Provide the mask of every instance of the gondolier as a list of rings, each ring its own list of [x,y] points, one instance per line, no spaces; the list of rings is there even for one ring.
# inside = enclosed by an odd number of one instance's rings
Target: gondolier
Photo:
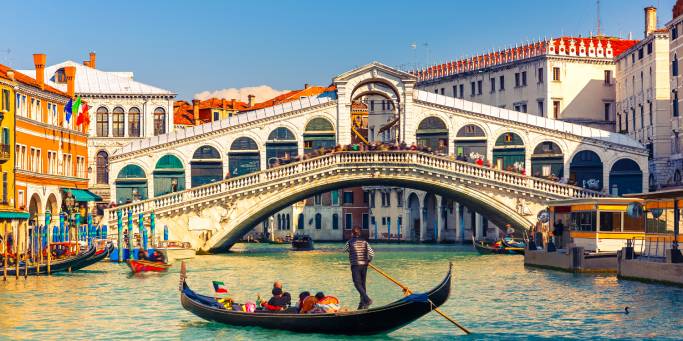
[[[345,252],[349,252],[349,257],[353,282],[355,287],[360,295],[360,301],[358,309],[366,309],[372,304],[372,300],[368,297],[366,287],[366,278],[368,265],[374,256],[374,252],[368,242],[360,238],[361,232],[361,228],[357,226],[352,229],[352,238],[346,243]]]

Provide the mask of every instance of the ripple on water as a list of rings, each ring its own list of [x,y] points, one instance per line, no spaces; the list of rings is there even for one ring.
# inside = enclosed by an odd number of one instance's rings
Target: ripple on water
[[[426,290],[439,282],[446,271],[448,260],[454,263],[454,281],[451,299],[441,308],[476,333],[468,339],[644,338],[680,339],[683,334],[683,289],[618,280],[612,276],[571,274],[523,267],[521,256],[479,255],[466,246],[402,245],[376,245],[376,264],[415,290]],[[148,276],[130,276],[125,264],[99,263],[85,271],[0,283],[0,338],[23,339],[116,339],[138,338],[202,340],[207,339],[249,340],[267,338],[306,340],[337,340],[345,337],[295,334],[289,332],[227,326],[203,320],[181,309],[177,290],[179,265],[174,265],[167,273]],[[283,281],[294,297],[301,290],[322,291],[338,296],[346,307],[355,307],[358,299],[350,279],[346,257],[341,252],[341,244],[319,244],[320,251],[299,253],[287,251],[287,246],[257,245],[238,245],[244,252],[210,256],[200,256],[188,262],[189,282],[199,292],[211,293],[211,280],[223,280],[238,301],[253,300],[258,292],[265,298],[275,278]],[[437,314],[429,314],[416,322],[390,334],[369,338],[379,340],[448,339],[461,334]],[[368,288],[376,305],[386,304],[400,297],[401,290],[373,272],[369,272]],[[631,314],[623,314],[624,305],[631,307]]]

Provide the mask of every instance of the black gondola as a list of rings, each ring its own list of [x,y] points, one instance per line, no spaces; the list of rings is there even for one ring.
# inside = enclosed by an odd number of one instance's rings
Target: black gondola
[[[507,247],[503,245],[499,247],[491,245],[491,244],[476,240],[472,237],[473,244],[476,250],[481,254],[524,254],[524,248],[511,247]]]
[[[54,273],[72,270],[72,271],[82,262],[93,256],[96,251],[96,246],[92,246],[85,251],[75,256],[60,260],[52,261],[50,264],[50,272]],[[23,276],[28,269],[28,275],[47,274],[47,263],[43,263],[38,265],[30,265],[27,270],[26,267],[20,264],[19,267],[19,275]],[[16,266],[9,267],[8,265],[7,272],[7,276],[16,276]],[[0,266],[0,274],[4,269]]]
[[[104,249],[98,250],[90,257],[72,266],[72,271],[78,270],[94,264],[104,259],[110,255],[114,248],[114,246],[112,243],[108,243]]]
[[[417,294],[412,294],[387,305],[371,309],[332,313],[310,314],[263,312],[245,312],[223,309],[216,302],[215,298],[198,294],[191,290],[185,280],[185,268],[183,263],[180,276],[181,304],[185,309],[204,319],[237,326],[256,326],[264,328],[286,330],[295,332],[355,335],[366,335],[390,332],[406,325],[429,313],[446,302],[450,294],[452,263],[449,270],[442,282],[433,289],[425,293]]]
[[[306,235],[295,235],[292,241],[292,249],[295,251],[309,251],[314,249],[314,245],[313,240],[310,236]]]

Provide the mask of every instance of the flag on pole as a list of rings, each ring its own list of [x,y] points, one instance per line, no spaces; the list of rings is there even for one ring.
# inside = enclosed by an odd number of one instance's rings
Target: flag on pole
[[[67,122],[70,122],[70,119],[72,115],[72,109],[73,103],[72,99],[68,99],[70,100],[66,103],[64,110],[65,110],[65,118]]]
[[[89,108],[87,103],[86,101],[82,101],[80,107],[77,118],[76,123],[78,125],[85,123],[86,118],[89,114],[88,113]],[[88,123],[89,121],[89,116],[88,118]]]
[[[228,293],[228,291],[223,282],[219,281],[213,281],[213,286],[216,293]]]
[[[81,99],[80,95],[74,103],[73,102],[72,110],[72,114],[74,114],[78,115],[79,113],[81,103]]]

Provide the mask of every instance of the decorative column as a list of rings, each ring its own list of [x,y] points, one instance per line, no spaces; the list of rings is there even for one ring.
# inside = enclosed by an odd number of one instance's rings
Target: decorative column
[[[445,208],[443,206],[443,198],[440,196],[435,196],[437,212],[436,226],[435,233],[434,237],[436,242],[441,242],[443,235],[443,229],[445,221],[443,216],[445,212]]]
[[[463,235],[463,231],[461,221],[461,215],[460,204],[456,202],[454,202],[455,218],[455,239],[460,241],[461,242],[465,241],[464,240]]]
[[[420,223],[420,242],[424,242],[426,233],[427,229],[426,223],[428,220],[428,215],[427,217],[428,211],[424,204],[422,206],[422,213]]]
[[[475,233],[476,239],[481,239],[483,235],[482,218],[480,214],[479,213],[475,213]]]

